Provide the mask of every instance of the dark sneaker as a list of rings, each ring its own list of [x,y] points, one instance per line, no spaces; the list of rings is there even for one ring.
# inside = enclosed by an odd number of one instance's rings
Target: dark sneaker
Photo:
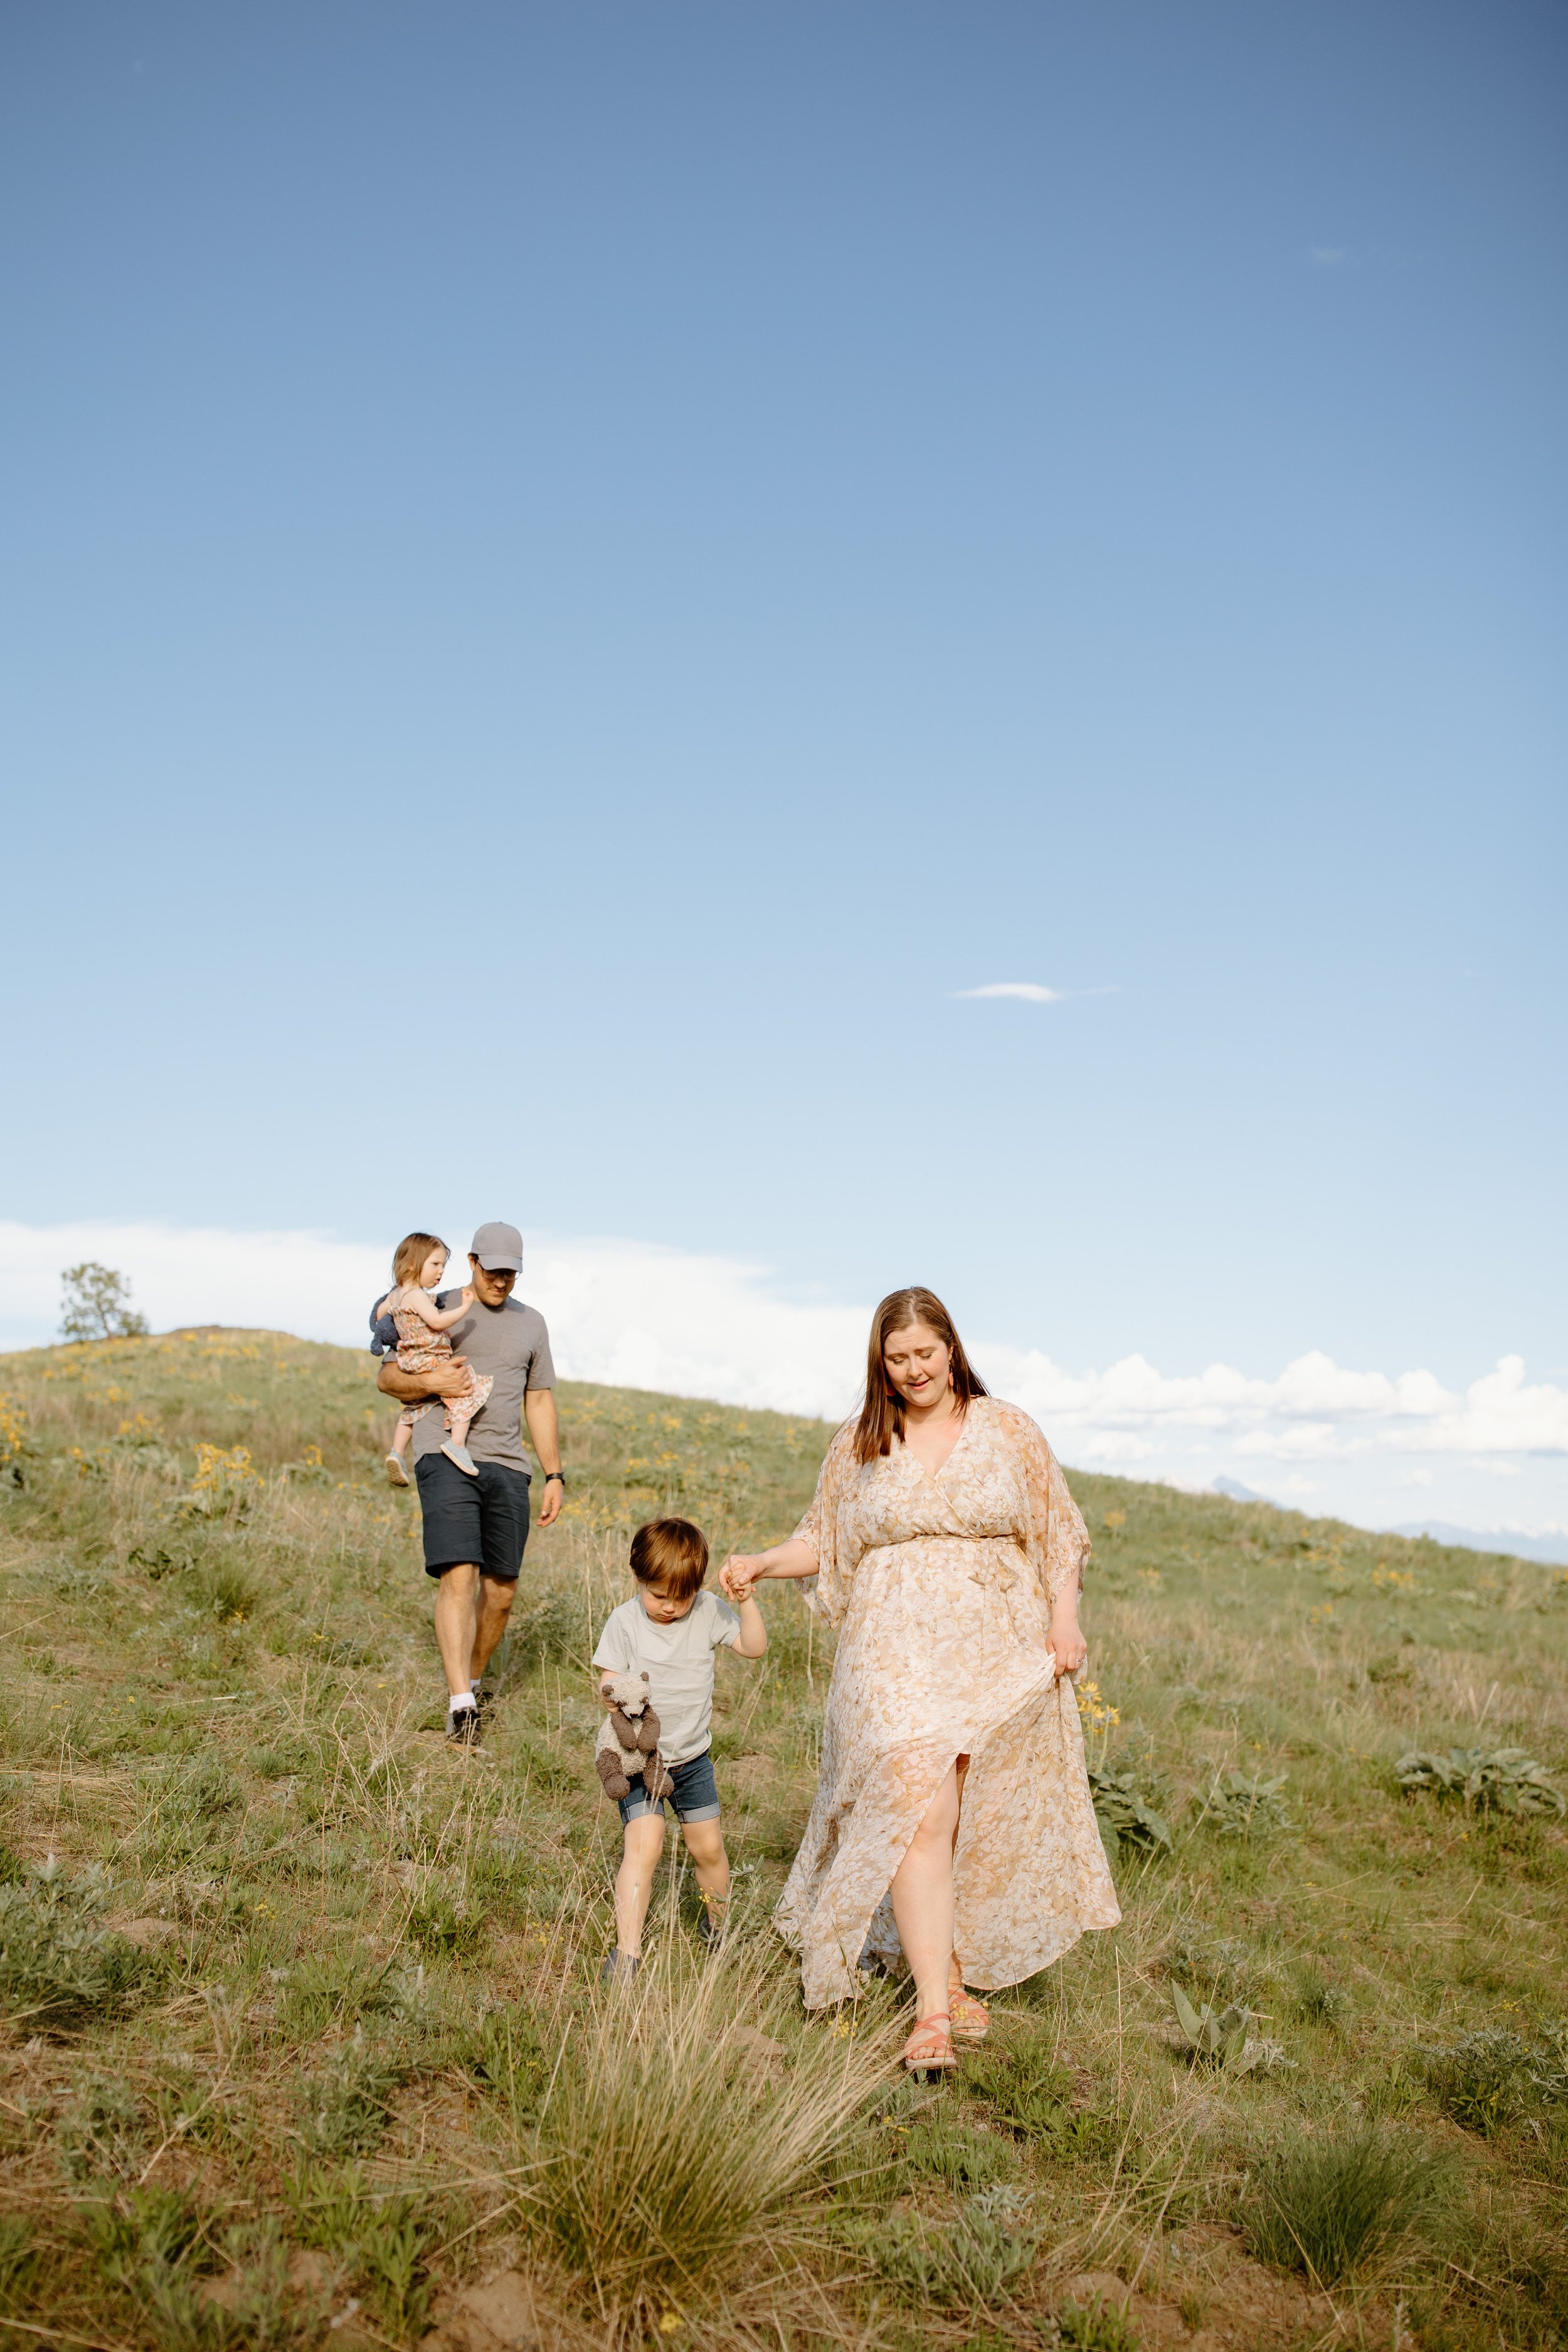
[[[629,1985],[640,1967],[640,1958],[623,1952],[616,1948],[607,1955],[601,1967],[599,1980],[602,1985]]]
[[[475,1687],[473,1694],[477,1706],[482,1717],[490,1714],[496,1703],[497,1694],[493,1685],[487,1683]]]
[[[728,1916],[726,1911],[721,1910],[716,1914],[705,1906],[698,1920],[697,1932],[700,1940],[715,1952],[722,1946],[727,1933]]]
[[[453,1744],[468,1747],[479,1746],[481,1737],[480,1714],[477,1705],[463,1708],[448,1709],[447,1723],[447,1738]]]

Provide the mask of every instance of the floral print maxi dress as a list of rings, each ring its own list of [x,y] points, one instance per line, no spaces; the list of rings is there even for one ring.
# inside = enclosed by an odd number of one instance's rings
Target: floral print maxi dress
[[[889,1455],[858,1465],[848,1423],[829,1445],[811,1507],[795,1532],[815,1550],[820,1569],[805,1587],[808,1605],[839,1629],[825,1715],[819,1783],[806,1831],[775,1914],[775,1925],[801,1959],[805,2003],[815,2008],[856,1993],[862,1958],[900,1956],[889,1895],[890,1881],[941,1783],[960,1754],[969,1755],[954,1859],[956,1950],[965,1981],[982,1991],[1021,1981],[1057,1960],[1087,1928],[1110,1928],[1121,1916],[1092,1810],[1077,1705],[1069,1683],[1054,1679],[1047,1633],[1050,1601],[1080,1579],[1089,1545],[1085,1525],[1042,1433],[1025,1412],[998,1399],[974,1399],[948,1461],[933,1475],[895,1436]]]

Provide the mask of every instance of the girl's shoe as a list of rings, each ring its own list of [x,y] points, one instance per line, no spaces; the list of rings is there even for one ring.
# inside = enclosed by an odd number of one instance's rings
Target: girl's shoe
[[[956,2043],[978,2043],[985,2039],[990,2030],[990,2016],[985,2005],[961,1989],[950,1994],[952,2040]]]
[[[401,1455],[390,1452],[385,1457],[385,1465],[389,1481],[395,1487],[407,1488],[410,1484]]]
[[[716,1912],[705,1906],[697,1923],[697,1931],[700,1940],[715,1951],[722,1946],[727,1931],[727,1912],[721,1908]]]
[[[601,1967],[599,1980],[602,1985],[628,1985],[640,1967],[640,1957],[626,1954],[617,1948],[607,1955]]]
[[[472,1477],[478,1477],[478,1469],[466,1446],[450,1438],[443,1442],[440,1451],[464,1473]]]
[[[907,2073],[924,2076],[928,2081],[956,2069],[949,2017],[944,2014],[919,2021],[908,2040],[901,2056]]]

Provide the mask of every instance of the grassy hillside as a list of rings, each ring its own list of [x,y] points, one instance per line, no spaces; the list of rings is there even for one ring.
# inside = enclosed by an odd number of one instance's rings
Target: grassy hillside
[[[0,1370],[0,2340],[112,2347],[606,2345],[1176,2347],[1552,2345],[1568,2331],[1568,2031],[1563,2030],[1568,1839],[1549,1790],[1568,1780],[1568,1574],[1166,1489],[1072,1475],[1097,1546],[1085,1602],[1093,1682],[1081,1689],[1126,1923],[998,2002],[994,2042],[941,2093],[899,2081],[897,1987],[874,1988],[855,2019],[804,2021],[791,1968],[764,1927],[808,1805],[829,1645],[790,1591],[765,1591],[773,1648],[762,1671],[721,1654],[716,1748],[742,1910],[755,1925],[718,1964],[697,1956],[689,1887],[672,1876],[636,2001],[606,2010],[595,1989],[619,1827],[589,1768],[597,1714],[583,1666],[638,1520],[672,1505],[701,1520],[718,1549],[786,1533],[809,1494],[827,1430],[811,1422],[569,1383],[561,1392],[572,1502],[559,1528],[531,1540],[492,1729],[479,1756],[448,1750],[413,1504],[379,1479],[388,1423],[368,1357],[259,1333],[213,1330],[7,1357]],[[1401,1757],[1457,1748],[1495,1755],[1470,1791],[1398,1785]],[[1176,1991],[1221,2047],[1194,2053],[1176,2022]]]

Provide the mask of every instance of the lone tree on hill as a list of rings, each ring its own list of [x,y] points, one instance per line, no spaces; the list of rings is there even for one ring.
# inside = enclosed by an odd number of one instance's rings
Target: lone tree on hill
[[[145,1318],[131,1307],[131,1285],[128,1277],[97,1262],[88,1261],[62,1272],[62,1338],[69,1342],[148,1336],[149,1327]]]

